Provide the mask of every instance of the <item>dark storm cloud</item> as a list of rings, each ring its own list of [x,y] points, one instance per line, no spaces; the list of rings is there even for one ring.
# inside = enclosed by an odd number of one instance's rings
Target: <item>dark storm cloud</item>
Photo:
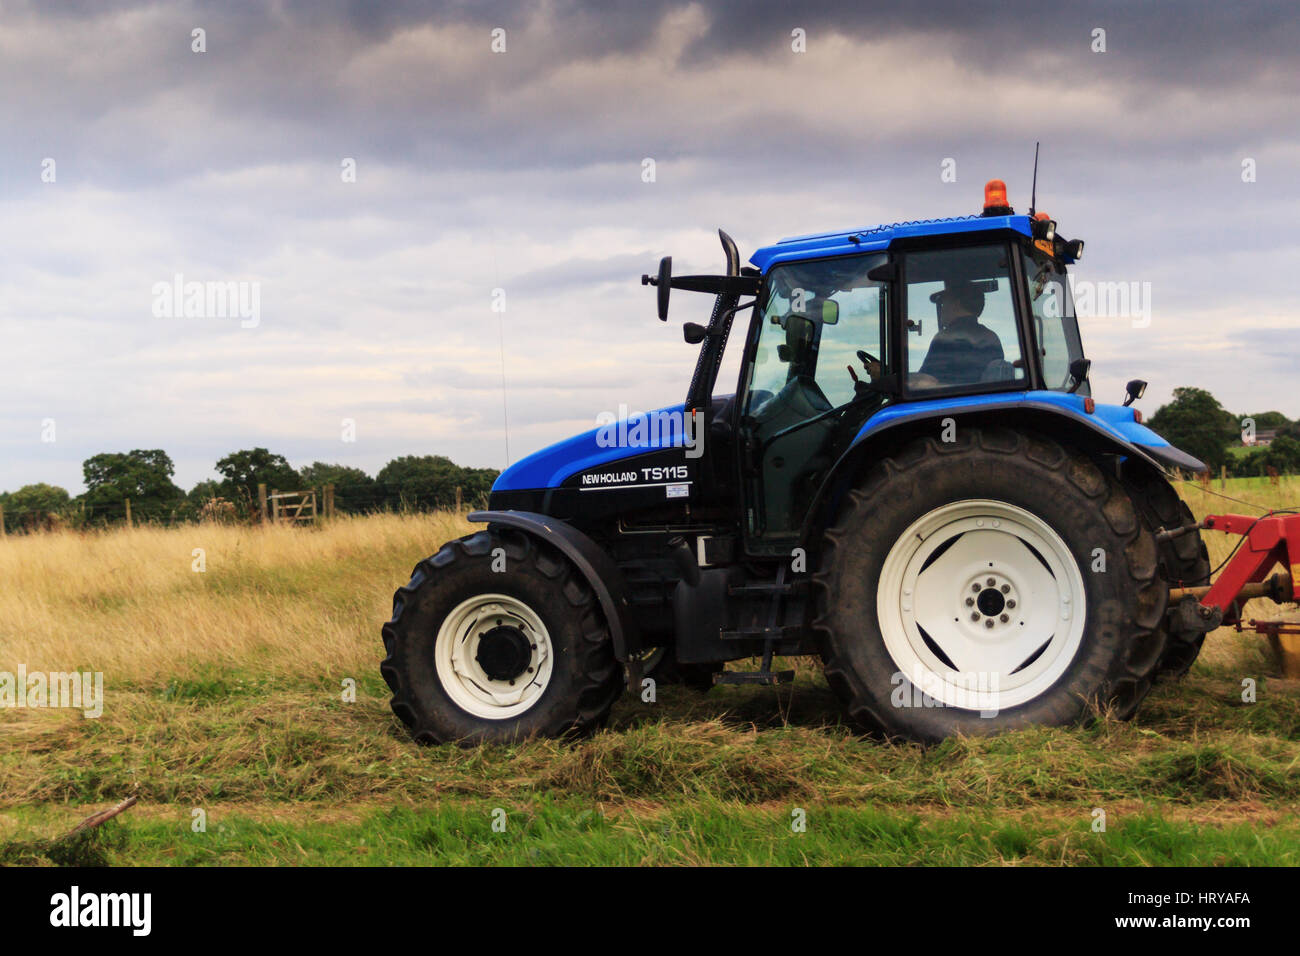
[[[33,48],[16,43],[0,65],[6,91],[3,119],[15,146],[3,163],[15,184],[28,183],[18,170],[36,155],[62,158],[68,175],[127,189],[212,170],[349,155],[433,168],[540,168],[625,159],[629,156],[731,156],[742,167],[762,171],[786,160],[741,144],[772,122],[796,143],[808,144],[799,158],[813,174],[842,163],[843,153],[871,144],[917,160],[923,147],[899,125],[900,114],[931,110],[943,89],[890,88],[888,75],[874,75],[870,54],[839,50],[844,102],[764,103],[765,89],[699,89],[700,112],[667,101],[648,83],[624,89],[615,103],[601,99],[599,73],[561,85],[551,100],[512,108],[531,89],[583,64],[614,74],[655,46],[688,4],[666,2],[589,4],[286,2],[280,3],[116,4],[87,2],[8,5],[5,20],[15,35],[30,27],[43,37]],[[701,83],[745,82],[728,63],[767,63],[773,71],[790,69],[790,29],[806,29],[810,61],[827,55],[828,39],[839,34],[865,45],[885,39],[916,44],[916,55],[1029,84],[1050,80],[1085,93],[1100,84],[1126,86],[1116,109],[1137,111],[1186,87],[1211,102],[1248,89],[1280,95],[1300,93],[1300,19],[1285,6],[1172,3],[1063,5],[1021,2],[987,5],[945,1],[926,4],[819,3],[793,11],[777,2],[705,4],[700,23],[687,16],[679,28],[689,34],[664,68],[700,72]],[[968,116],[969,125],[1027,141],[1043,131],[1061,136],[1074,120],[1075,108],[1068,96],[1042,100],[1031,115],[1010,114],[991,101],[987,117]],[[1090,136],[1125,144],[1128,160],[1187,148],[1190,134],[1184,117],[1169,116],[1167,123],[1092,128]],[[1239,115],[1241,138],[1258,143],[1289,135],[1275,117]],[[509,54],[492,56],[487,31],[499,26],[508,30]],[[196,26],[207,30],[208,53],[193,55],[188,34]],[[1106,29],[1107,54],[1091,53],[1091,30]]]

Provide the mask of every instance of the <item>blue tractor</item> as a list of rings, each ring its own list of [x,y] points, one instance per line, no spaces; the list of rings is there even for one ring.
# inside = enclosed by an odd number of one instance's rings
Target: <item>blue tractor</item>
[[[1082,255],[1083,241],[1064,239],[1045,213],[1014,214],[1001,180],[987,185],[983,214],[797,237],[759,249],[743,267],[735,243],[720,231],[727,269],[721,275],[673,276],[669,257],[641,281],[656,288],[659,318],[666,320],[671,289],[715,295],[710,324],[686,323],[683,337],[700,351],[684,403],[651,412],[598,418],[599,427],[531,455],[499,475],[486,510],[469,515],[486,529],[441,546],[396,593],[382,667],[396,713],[420,743],[476,743],[576,733],[600,727],[623,688],[671,678],[706,689],[714,683],[780,684],[793,674],[772,668],[776,657],[819,654],[829,683],[853,720],[884,735],[922,740],[1076,721],[1100,712],[1130,717],[1157,679],[1182,675],[1195,659],[1209,625],[1169,607],[1169,588],[1209,582],[1207,550],[1167,475],[1205,467],[1146,428],[1132,403],[1146,383],[1132,381],[1123,405],[1100,405],[1094,399],[1065,269]],[[736,318],[747,314],[736,391],[714,388]],[[726,670],[726,661],[755,659],[757,668]]]

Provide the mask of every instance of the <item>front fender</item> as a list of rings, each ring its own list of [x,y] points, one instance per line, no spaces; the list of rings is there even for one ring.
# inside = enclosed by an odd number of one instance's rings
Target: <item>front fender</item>
[[[476,511],[468,515],[468,521],[514,528],[532,535],[558,549],[576,566],[594,592],[610,629],[616,658],[626,663],[630,654],[642,650],[639,630],[631,613],[626,582],[620,570],[610,556],[585,534],[566,523],[545,515],[522,511]]]

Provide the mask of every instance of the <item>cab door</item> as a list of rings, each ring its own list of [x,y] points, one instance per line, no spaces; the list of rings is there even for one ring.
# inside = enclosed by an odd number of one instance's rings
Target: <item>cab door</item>
[[[884,253],[788,264],[775,267],[768,273],[761,305],[748,346],[740,419],[743,502],[742,524],[749,553],[783,553],[795,544],[809,506],[825,477],[866,419],[891,398],[884,386],[889,374],[889,284],[867,278],[870,270],[887,262]]]

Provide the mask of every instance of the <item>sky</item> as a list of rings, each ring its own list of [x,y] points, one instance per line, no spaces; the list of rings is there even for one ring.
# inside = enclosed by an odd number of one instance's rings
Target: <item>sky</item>
[[[1149,314],[1081,318],[1095,396],[1119,402],[1127,379],[1148,379],[1148,415],[1184,384],[1207,388],[1237,414],[1276,409],[1298,418],[1300,151],[1300,9],[1288,3],[826,3],[444,3],[280,2],[168,3],[0,0],[0,350],[0,491],[44,481],[81,492],[81,461],[98,452],[164,448],[184,489],[213,476],[215,460],[234,450],[264,445],[298,466],[325,460],[376,471],[397,455],[445,454],[463,465],[497,467],[594,424],[601,412],[658,407],[683,400],[695,360],[678,323],[708,320],[709,298],[676,293],[668,326],[638,278],[671,253],[676,273],[719,271],[718,227],[735,236],[743,256],[784,236],[980,211],[984,181],[1002,177],[1019,212],[1028,207],[1035,141],[1041,141],[1037,205],[1088,246],[1075,281],[1136,283]],[[242,292],[245,302],[171,302],[176,278]],[[734,390],[737,335],[718,389]]]

